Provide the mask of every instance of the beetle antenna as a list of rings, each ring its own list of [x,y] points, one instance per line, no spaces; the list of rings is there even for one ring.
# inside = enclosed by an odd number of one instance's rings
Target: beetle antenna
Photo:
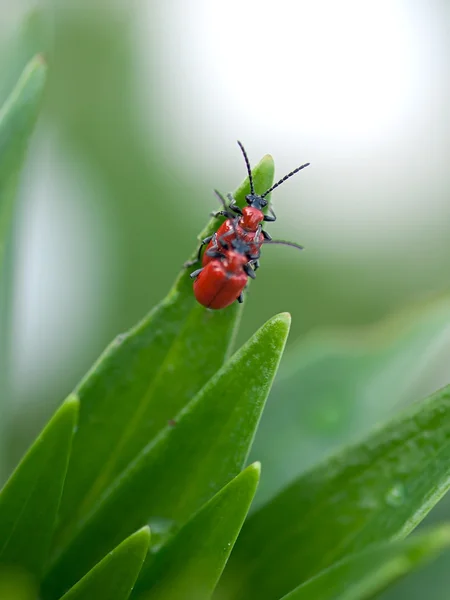
[[[296,243],[283,240],[264,240],[263,243],[264,245],[271,244],[284,245],[293,247],[299,250],[303,250],[305,248],[304,247]]]
[[[250,164],[247,154],[241,142],[237,141],[238,144],[243,154],[246,165],[247,170],[249,179],[251,195],[255,193],[253,179]]]
[[[298,167],[289,173],[281,179],[275,184],[260,196],[263,198],[266,196],[276,188],[286,181],[288,179],[301,170],[305,168],[310,165],[310,163],[306,163]]]

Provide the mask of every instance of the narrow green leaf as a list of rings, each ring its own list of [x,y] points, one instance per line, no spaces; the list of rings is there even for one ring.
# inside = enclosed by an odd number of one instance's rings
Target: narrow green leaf
[[[198,512],[147,565],[142,572],[136,586],[135,593],[139,600],[184,600],[189,597],[198,600],[208,600],[218,582],[243,523],[255,493],[259,478],[260,464],[256,462],[241,473],[222,489],[208,502]]]
[[[300,474],[344,445],[360,439],[378,422],[384,422],[403,405],[426,395],[436,388],[436,367],[442,364],[442,346],[449,341],[450,296],[442,297],[411,307],[369,327],[315,332],[290,346],[286,353],[263,415],[250,456],[251,460],[261,460],[264,470],[253,507],[261,505]],[[275,437],[278,444],[272,444]]]
[[[274,600],[347,555],[362,550],[371,544],[404,537],[419,523],[450,487],[450,386],[413,405],[400,417],[375,432],[362,443],[350,447],[301,476],[265,506],[252,515],[245,524],[224,574],[223,584],[233,591],[231,598],[257,597],[261,600]],[[269,544],[266,536],[269,529],[271,533]]]
[[[67,468],[72,439],[78,412],[78,399],[71,395],[58,410],[31,447],[0,493],[0,564],[22,567],[37,578],[41,576],[48,553]]]
[[[147,526],[127,538],[90,571],[63,596],[61,600],[128,600],[147,553],[150,541],[150,531]]]
[[[328,600],[369,600],[400,578],[434,559],[444,550],[450,546],[450,525],[443,525],[404,541],[400,541],[378,545],[362,553],[350,556],[322,572],[290,593],[284,596],[282,600],[309,600],[313,599]]]
[[[175,418],[175,422],[163,430],[156,440],[150,443],[112,486],[106,490],[102,500],[84,520],[77,523],[76,533],[68,545],[56,547],[52,568],[45,585],[50,598],[57,597],[62,588],[72,584],[123,538],[145,523],[168,523],[167,528],[175,530],[184,525],[209,499],[242,470],[267,396],[278,366],[288,333],[290,322],[289,315],[283,314],[271,319],[244,345]]]
[[[13,202],[18,175],[23,163],[28,143],[34,128],[41,102],[46,79],[46,66],[41,56],[37,56],[29,63],[12,93],[0,110],[0,269],[3,262],[3,257],[6,239],[12,212]]]
[[[74,446],[61,508],[61,529],[58,536],[60,542],[69,537],[76,522],[90,511],[103,492],[149,442],[195,395],[222,365],[229,354],[240,312],[238,303],[224,310],[208,311],[194,300],[189,272],[185,269],[180,275],[174,288],[165,300],[158,306],[135,328],[126,334],[117,337],[77,389],[81,402],[80,423]],[[272,183],[274,170],[272,157],[264,157],[253,172],[257,189],[266,189]],[[243,202],[249,187],[245,181],[235,194],[238,201]],[[219,221],[213,218],[202,237],[216,230]]]

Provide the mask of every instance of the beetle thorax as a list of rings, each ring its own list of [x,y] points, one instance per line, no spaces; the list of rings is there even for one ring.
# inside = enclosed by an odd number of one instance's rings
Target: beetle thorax
[[[248,231],[256,232],[260,224],[263,222],[264,216],[263,212],[259,209],[251,206],[247,206],[242,209],[242,216],[239,223],[242,228]]]

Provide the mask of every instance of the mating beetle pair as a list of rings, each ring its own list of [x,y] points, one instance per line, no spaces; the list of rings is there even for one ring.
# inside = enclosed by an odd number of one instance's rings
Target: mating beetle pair
[[[238,142],[245,160],[250,184],[250,193],[246,197],[247,206],[241,209],[230,194],[228,195],[229,205],[227,206],[225,199],[216,191],[218,197],[224,208],[214,215],[227,217],[215,234],[202,240],[196,260],[185,265],[190,267],[201,259],[202,248],[207,245],[202,261],[202,267],[190,274],[194,280],[194,294],[199,303],[208,308],[217,309],[225,308],[235,301],[242,302],[244,289],[248,282],[248,278],[255,278],[255,272],[258,267],[261,247],[265,244],[279,244],[288,245],[301,250],[302,246],[294,243],[280,240],[272,240],[271,236],[262,228],[263,222],[272,222],[277,219],[273,211],[269,206],[269,214],[264,214],[263,209],[269,204],[265,197],[290,177],[309,165],[309,163],[303,164],[285,176],[261,195],[256,194],[249,161],[243,145]]]

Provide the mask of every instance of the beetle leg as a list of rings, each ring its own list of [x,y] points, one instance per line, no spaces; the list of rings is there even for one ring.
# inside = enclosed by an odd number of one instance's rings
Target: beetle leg
[[[234,230],[230,230],[222,235],[219,239],[219,241],[220,245],[221,245],[227,249],[228,248],[227,243],[225,240],[225,238],[229,237],[235,234],[235,232]]]
[[[188,268],[199,262],[200,262],[201,254],[203,246],[207,244],[212,240],[213,236],[214,235],[212,235],[203,239],[200,243],[200,245],[198,251],[197,257],[193,260],[185,262],[183,266],[186,268]]]
[[[264,239],[271,242],[272,238],[265,230],[261,230],[261,233]]]
[[[268,214],[264,215],[264,221],[268,222],[272,222],[276,221],[276,216],[272,207],[273,206],[269,206],[268,210],[270,214]]]
[[[193,279],[197,277],[203,270],[203,268],[201,268],[194,271],[190,274],[190,277]]]
[[[223,210],[219,211],[210,213],[210,216],[217,218],[220,216],[223,216],[229,218],[230,216],[230,215],[227,211]]]
[[[230,203],[228,208],[237,214],[242,215],[242,209],[236,204],[236,200],[234,198],[231,194],[227,194],[227,197]]]
[[[243,303],[244,299],[243,292],[241,292],[238,297],[237,299],[238,303]]]
[[[248,262],[247,264],[245,264],[243,268],[245,272],[250,278],[255,279],[256,277],[254,270],[252,268]]]
[[[209,256],[213,258],[223,258],[224,256],[224,254],[216,250],[212,249],[211,249],[206,252],[207,256]]]
[[[253,263],[253,270],[256,271],[260,266],[259,260],[257,258]]]

